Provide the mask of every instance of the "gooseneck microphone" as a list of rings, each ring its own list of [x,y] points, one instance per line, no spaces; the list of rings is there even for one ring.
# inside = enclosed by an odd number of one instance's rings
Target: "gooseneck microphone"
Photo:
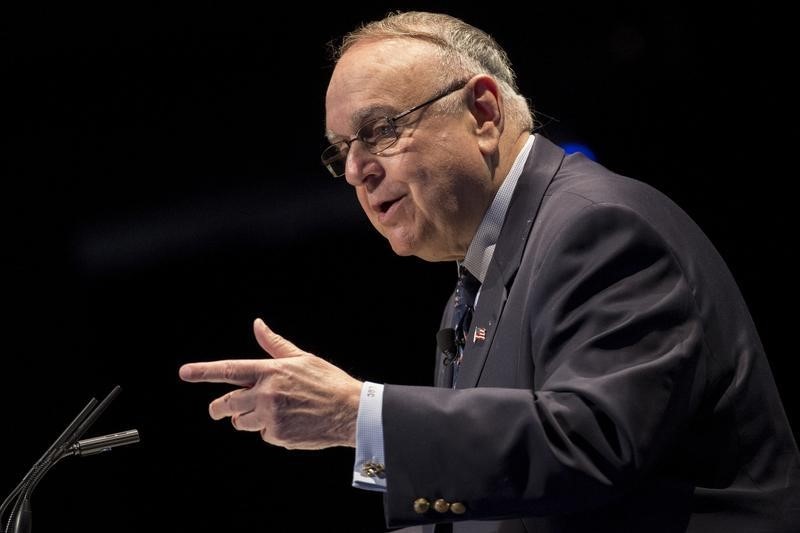
[[[131,430],[80,440],[83,435],[121,391],[120,386],[115,386],[99,405],[94,397],[88,403],[25,475],[0,506],[0,530],[4,533],[28,533],[31,529],[31,513],[30,496],[39,482],[50,469],[63,458],[74,455],[87,456],[107,451],[115,447],[139,442],[139,434],[137,430]],[[12,500],[14,502],[7,521],[3,522],[3,517]]]
[[[458,355],[458,346],[455,329],[453,328],[445,328],[438,331],[436,335],[437,348],[443,353],[443,365],[446,366],[452,365]]]
[[[80,440],[71,446],[65,453],[71,455],[87,456],[109,451],[114,447],[137,443],[140,440],[138,431],[134,429],[87,439]]]

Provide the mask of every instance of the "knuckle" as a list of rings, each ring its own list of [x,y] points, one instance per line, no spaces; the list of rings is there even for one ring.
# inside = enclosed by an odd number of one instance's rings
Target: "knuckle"
[[[235,374],[235,368],[232,362],[228,361],[229,362],[226,362],[223,369],[223,373],[224,377],[226,380],[230,380],[234,378]]]
[[[260,435],[263,441],[267,443],[274,444],[279,444],[268,427],[260,429]]]
[[[270,412],[274,412],[280,405],[280,396],[282,396],[279,392],[271,388],[262,388],[256,393],[257,403],[266,407]]]

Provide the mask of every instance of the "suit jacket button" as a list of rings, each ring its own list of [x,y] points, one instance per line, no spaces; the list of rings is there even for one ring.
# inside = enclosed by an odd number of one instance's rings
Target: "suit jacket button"
[[[449,503],[443,499],[437,499],[434,503],[433,507],[436,511],[440,513],[444,513],[448,511],[450,508],[450,503]]]
[[[414,501],[413,505],[414,511],[418,514],[423,514],[427,512],[430,508],[430,504],[428,500],[424,498],[419,498]]]
[[[450,506],[450,511],[456,514],[460,515],[465,513],[466,509],[465,505],[463,503],[459,502],[453,502]]]

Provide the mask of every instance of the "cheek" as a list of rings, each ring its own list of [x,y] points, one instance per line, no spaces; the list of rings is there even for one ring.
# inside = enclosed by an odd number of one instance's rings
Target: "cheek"
[[[415,184],[410,188],[413,199],[413,203],[419,215],[431,223],[439,222],[444,218],[449,218],[450,214],[458,210],[459,202],[457,192],[452,185],[451,180],[429,180]]]

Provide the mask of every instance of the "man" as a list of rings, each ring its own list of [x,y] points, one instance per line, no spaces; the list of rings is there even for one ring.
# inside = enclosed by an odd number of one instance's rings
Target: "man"
[[[346,37],[326,94],[326,119],[330,146],[322,155],[328,169],[352,185],[369,220],[399,255],[415,255],[429,261],[458,261],[463,275],[457,292],[443,319],[442,351],[437,362],[436,388],[361,383],[319,357],[306,353],[256,320],[255,337],[272,359],[188,364],[180,372],[187,381],[221,381],[242,387],[210,403],[212,418],[230,417],[237,430],[259,431],[265,441],[290,448],[356,447],[354,485],[383,491],[388,526],[441,523],[436,531],[514,532],[685,531],[797,531],[800,526],[800,458],[757,334],[734,280],[710,243],[684,212],[652,188],[612,173],[579,155],[569,156],[543,137],[531,135],[532,117],[518,91],[506,55],[488,35],[450,16],[405,12],[368,25]]]

